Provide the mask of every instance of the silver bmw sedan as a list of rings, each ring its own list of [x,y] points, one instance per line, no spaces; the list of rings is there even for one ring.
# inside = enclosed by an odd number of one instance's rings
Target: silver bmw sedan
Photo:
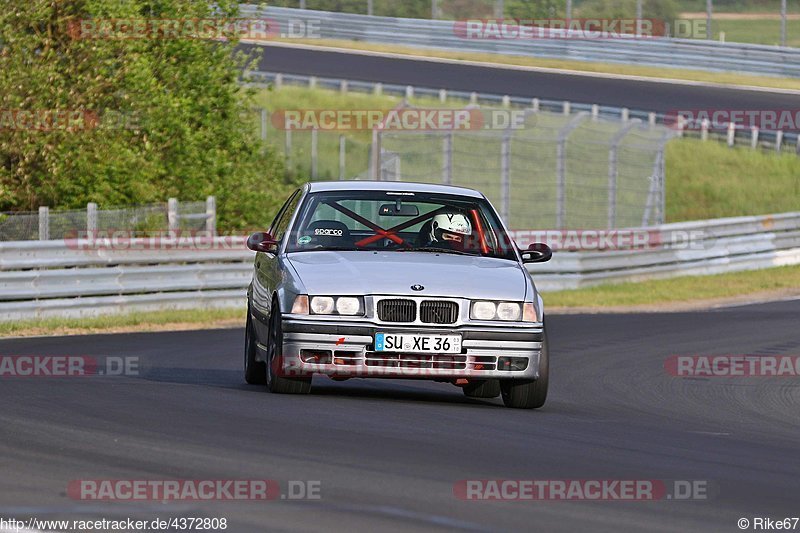
[[[272,393],[308,393],[314,373],[336,380],[363,378],[425,379],[458,385],[467,397],[490,398],[501,396],[506,407],[538,408],[545,404],[548,386],[548,354],[543,302],[524,264],[549,260],[552,254],[548,246],[539,242],[522,251],[517,248],[492,205],[481,192],[459,187],[413,183],[349,181],[308,183],[289,197],[266,232],[253,233],[246,243],[255,254],[253,280],[249,287],[244,360],[245,380],[251,384],[265,384]]]

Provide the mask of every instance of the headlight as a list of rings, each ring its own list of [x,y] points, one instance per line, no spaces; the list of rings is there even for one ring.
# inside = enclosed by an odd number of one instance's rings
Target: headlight
[[[472,319],[481,320],[494,320],[496,313],[496,306],[493,302],[485,301],[478,301],[473,303],[472,307],[471,316]]]
[[[310,298],[310,308],[311,314],[318,315],[338,315],[347,316],[364,315],[364,310],[363,299],[359,297],[345,296],[340,297],[322,296],[315,296]]]
[[[523,313],[523,305],[517,302],[500,302],[496,303],[489,301],[473,301],[471,309],[470,318],[474,320],[493,321],[491,320],[508,321],[517,321],[521,320]]]
[[[313,314],[329,314],[333,313],[334,309],[334,300],[332,297],[316,296],[310,299],[310,308]]]
[[[510,321],[515,321],[519,319],[521,314],[521,308],[520,304],[516,303],[506,302],[502,302],[497,305],[497,318],[501,320]]]
[[[361,307],[359,299],[354,297],[339,297],[336,301],[336,309],[339,314],[344,315],[358,315]]]

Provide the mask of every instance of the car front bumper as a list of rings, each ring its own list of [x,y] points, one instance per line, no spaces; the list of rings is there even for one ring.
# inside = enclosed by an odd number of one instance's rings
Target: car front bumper
[[[490,378],[538,379],[543,335],[542,323],[521,326],[517,325],[480,326],[432,327],[381,325],[368,322],[360,323],[347,323],[283,318],[283,354],[280,371],[284,376],[322,374],[335,378],[368,377],[442,380]],[[378,352],[374,351],[374,339],[377,332],[392,334],[457,334],[462,336],[462,349],[460,354],[427,354]]]

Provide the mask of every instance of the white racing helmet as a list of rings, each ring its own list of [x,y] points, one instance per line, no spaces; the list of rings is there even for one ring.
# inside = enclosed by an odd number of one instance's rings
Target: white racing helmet
[[[472,231],[472,227],[468,218],[462,213],[455,212],[451,213],[441,213],[434,216],[432,220],[430,238],[431,242],[452,242],[463,243],[465,236],[471,235]]]

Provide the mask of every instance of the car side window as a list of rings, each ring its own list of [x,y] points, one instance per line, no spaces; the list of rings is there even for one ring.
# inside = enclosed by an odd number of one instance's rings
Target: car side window
[[[270,232],[273,238],[277,241],[282,241],[282,240],[286,233],[293,214],[296,209],[301,197],[300,191],[298,190],[289,198],[270,229]]]

